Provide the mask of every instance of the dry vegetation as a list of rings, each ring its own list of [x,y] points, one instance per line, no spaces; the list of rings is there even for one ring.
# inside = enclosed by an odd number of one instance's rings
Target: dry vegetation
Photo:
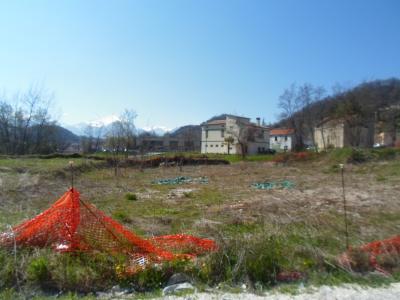
[[[128,167],[121,170],[117,179],[112,168],[96,168],[99,163],[84,159],[76,159],[77,177],[74,184],[83,197],[137,233],[146,236],[184,232],[217,239],[221,246],[220,253],[204,259],[208,266],[191,274],[203,283],[214,284],[221,282],[235,283],[244,281],[274,284],[276,278],[270,274],[279,271],[299,271],[311,278],[315,272],[329,272],[335,269],[335,257],[345,250],[345,241],[341,192],[341,178],[336,164],[348,160],[348,152],[344,150],[325,154],[311,160],[278,164],[268,161],[244,161],[227,165],[207,166],[184,166],[181,172],[178,167],[157,168],[140,170]],[[398,200],[400,179],[400,160],[391,157],[391,159],[376,159],[359,164],[347,164],[345,174],[346,192],[348,203],[350,226],[350,241],[353,246],[377,239],[387,238],[399,233],[400,204]],[[1,158],[0,163],[0,230],[6,230],[8,224],[14,225],[35,215],[55,201],[69,187],[68,159],[13,159]],[[208,177],[209,184],[196,183],[174,186],[151,184],[154,179],[177,177],[175,176]],[[255,182],[284,180],[292,180],[296,186],[291,189],[256,190],[250,186]],[[246,261],[246,257],[253,262],[262,259],[259,266]],[[233,258],[224,262],[224,255]],[[322,275],[316,281],[324,281]],[[257,257],[250,257],[254,251]]]

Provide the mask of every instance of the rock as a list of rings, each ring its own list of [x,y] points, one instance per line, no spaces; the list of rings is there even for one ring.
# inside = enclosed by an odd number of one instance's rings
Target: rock
[[[96,292],[96,298],[101,299],[111,299],[112,295],[110,293],[102,292]]]
[[[185,274],[181,273],[175,273],[177,274],[173,274],[169,279],[167,283],[167,286],[175,285],[177,284],[184,283],[186,282],[191,283],[191,278]]]
[[[172,190],[168,193],[167,197],[169,198],[173,198],[175,197],[180,198],[187,197],[187,195],[190,195],[196,189],[182,188],[178,188],[173,190]]]
[[[163,295],[168,295],[173,294],[177,292],[191,292],[189,291],[195,292],[195,287],[191,284],[187,282],[183,282],[185,283],[181,283],[168,286],[163,289]]]
[[[110,291],[113,296],[119,297],[130,294],[134,293],[134,289],[132,288],[123,288],[118,285],[111,287],[111,291]]]

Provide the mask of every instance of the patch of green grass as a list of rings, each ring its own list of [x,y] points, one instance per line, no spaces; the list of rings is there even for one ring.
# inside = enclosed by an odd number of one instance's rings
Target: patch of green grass
[[[379,182],[387,181],[387,177],[381,175],[377,175],[379,176],[376,176],[376,180]]]
[[[337,148],[320,153],[331,163],[340,164],[338,163],[343,163],[347,162],[347,161],[350,156],[352,152],[352,148],[348,148],[347,147],[343,148]]]
[[[225,225],[223,229],[226,234],[233,235],[249,233],[254,233],[258,230],[260,229],[260,224],[252,223],[244,223],[235,221],[233,224],[231,224]]]
[[[126,195],[125,193],[125,199],[130,201],[134,201],[138,200],[138,198],[136,194],[131,193],[127,193]]]
[[[84,158],[60,158],[44,159],[25,157],[0,157],[0,166],[3,168],[10,169],[11,171],[21,173],[29,171],[31,173],[41,173],[45,175],[52,174],[59,172],[63,173],[69,173],[69,162],[72,161],[74,162],[74,170],[79,171],[91,169],[95,166],[100,164],[103,162],[89,160]]]
[[[192,203],[199,205],[220,205],[225,201],[227,200],[226,195],[222,194],[219,190],[213,187],[208,186],[204,186],[200,191],[193,195],[193,201]]]
[[[126,223],[131,223],[132,221],[131,217],[130,216],[127,211],[122,210],[118,210],[113,213],[113,218],[121,222]]]

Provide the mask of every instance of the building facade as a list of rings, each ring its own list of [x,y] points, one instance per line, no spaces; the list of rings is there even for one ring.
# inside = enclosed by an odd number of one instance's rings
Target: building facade
[[[327,119],[314,128],[314,138],[316,149],[324,150],[330,148],[357,147],[372,147],[374,136],[374,128],[368,124],[364,126],[353,124],[351,120],[337,119]]]
[[[271,129],[270,134],[270,145],[271,149],[275,150],[278,152],[286,151],[290,151],[293,150],[294,146],[294,129],[276,128],[275,129]]]
[[[238,154],[242,154],[243,151],[246,154],[254,154],[261,153],[269,148],[269,128],[260,125],[260,119],[257,117],[257,123],[252,123],[249,118],[230,115],[227,115],[223,117],[224,118],[211,120],[206,122],[201,125],[202,130],[201,139],[201,153]]]
[[[136,142],[136,148],[143,151],[148,152],[156,152],[175,151],[179,152],[194,151],[200,151],[201,135],[201,130],[200,126],[196,125],[188,125],[182,127],[171,133],[167,133],[162,136],[158,136],[153,134],[143,134],[137,137]]]

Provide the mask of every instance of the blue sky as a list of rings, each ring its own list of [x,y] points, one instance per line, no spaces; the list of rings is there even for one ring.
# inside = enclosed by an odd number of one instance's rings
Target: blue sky
[[[137,126],[164,126],[171,128],[186,124],[197,124],[214,115],[225,112],[254,117],[263,116],[267,122],[276,120],[278,114],[277,101],[284,88],[295,82],[299,84],[307,82],[329,88],[336,83],[355,84],[361,81],[400,76],[400,1],[394,0],[336,0],[216,1],[177,1],[167,0],[151,1],[88,1],[11,1],[0,1],[0,88],[8,93],[24,90],[32,85],[41,85],[55,94],[55,114],[61,116],[60,121],[72,124],[118,114],[126,108],[137,110]]]

